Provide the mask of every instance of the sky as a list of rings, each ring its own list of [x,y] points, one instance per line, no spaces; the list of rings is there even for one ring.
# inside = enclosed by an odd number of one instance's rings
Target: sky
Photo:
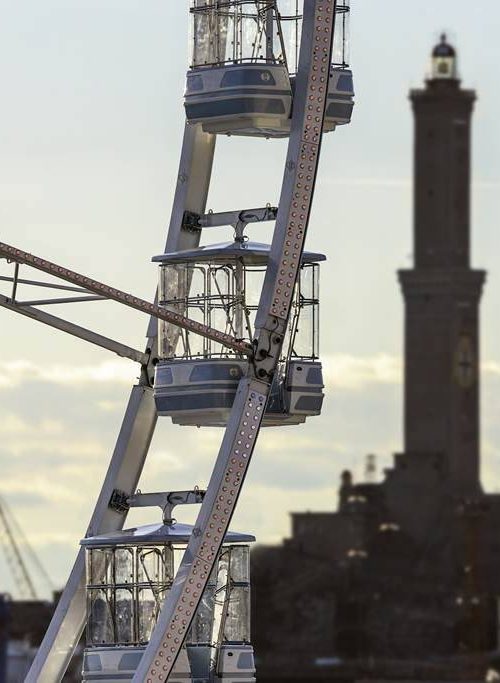
[[[473,263],[490,271],[482,308],[483,409],[482,424],[483,481],[487,490],[500,490],[500,330],[497,314],[500,302],[497,222],[500,206],[500,91],[498,87],[498,36],[500,5],[496,0],[436,0],[428,2],[352,0],[352,65],[355,73],[356,105],[353,123],[326,137],[307,247],[329,256],[322,269],[322,356],[328,385],[324,413],[303,427],[266,430],[259,442],[233,526],[256,534],[260,543],[278,542],[289,533],[289,511],[335,509],[340,472],[347,467],[362,478],[366,453],[377,453],[380,476],[402,446],[402,376],[403,308],[395,271],[412,265],[412,117],[407,96],[410,88],[422,85],[432,47],[444,29],[458,49],[464,85],[477,89],[479,97],[474,118],[473,173]],[[3,85],[0,123],[0,239],[151,300],[158,276],[150,258],[163,250],[175,184],[183,127],[182,99],[188,50],[186,0],[0,0],[0,81]],[[133,363],[0,309],[0,490],[56,584],[62,586],[84,533],[112,451],[137,368]],[[217,211],[277,204],[286,148],[284,141],[218,139],[214,180],[208,206]],[[141,484],[141,490],[183,489],[207,483],[223,432],[175,427],[164,417],[157,429]],[[107,302],[54,311],[137,348],[143,348],[147,320],[140,314]],[[0,558],[0,591],[17,591]],[[270,241],[270,224],[251,229],[256,240]],[[227,231],[212,232],[214,242],[228,237]],[[11,269],[1,261],[0,275]]]

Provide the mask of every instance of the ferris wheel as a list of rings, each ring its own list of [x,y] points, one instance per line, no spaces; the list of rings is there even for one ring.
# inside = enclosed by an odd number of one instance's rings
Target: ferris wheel
[[[159,264],[159,286],[154,304],[1,242],[0,256],[13,264],[11,296],[0,296],[0,305],[100,346],[141,364],[141,378],[132,391],[117,442],[88,530],[49,629],[26,680],[32,683],[60,682],[84,630],[87,634],[83,681],[205,682],[216,681],[254,683],[255,667],[250,637],[249,550],[253,535],[228,530],[261,428],[300,424],[321,414],[324,387],[318,344],[320,254],[304,251],[316,180],[323,134],[350,122],[354,104],[353,78],[348,63],[349,0],[190,0],[191,54],[184,101],[186,124],[172,213],[164,252],[152,259]],[[278,203],[213,213],[205,209],[212,176],[217,135],[289,139],[281,193]],[[207,490],[140,493],[137,488],[158,416],[166,416],[179,426],[222,426],[225,431]],[[150,315],[147,349],[143,352],[46,313],[41,307],[18,302],[18,287],[41,284],[19,277],[20,266],[34,268],[58,279],[55,290],[71,291],[73,301],[110,299]],[[124,529],[127,512],[133,507],[160,507],[162,518],[144,528]],[[253,223],[274,223],[271,244],[256,243],[246,236]],[[194,526],[175,521],[172,510],[182,505],[201,505]],[[224,243],[200,246],[205,232],[226,225],[234,238]]]

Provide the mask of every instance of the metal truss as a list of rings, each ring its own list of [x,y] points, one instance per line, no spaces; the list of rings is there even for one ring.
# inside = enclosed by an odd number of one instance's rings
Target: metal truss
[[[159,683],[168,680],[204,591],[234,512],[259,434],[275,370],[280,356],[305,242],[318,167],[323,130],[334,32],[336,0],[311,0],[305,3],[302,40],[291,133],[286,166],[270,257],[257,317],[256,353],[254,363],[249,365],[248,376],[241,380],[212,476],[192,536],[145,653],[134,677],[135,682]]]
[[[44,300],[32,302],[27,302],[23,305],[30,305],[53,303],[66,303],[107,299],[112,300],[175,325],[183,329],[205,337],[221,344],[244,355],[251,355],[253,350],[251,346],[229,335],[161,307],[156,304],[145,301],[137,297],[53,263],[0,241],[0,255],[16,264],[16,272],[18,265],[25,264],[48,274],[82,287],[86,291],[94,293],[97,297],[85,296],[69,299]],[[14,287],[17,282],[13,277]]]
[[[185,492],[188,501],[202,503],[194,531],[147,648],[133,680],[150,683],[168,681],[203,593],[234,512],[257,440],[290,315],[293,293],[301,262],[317,176],[324,123],[337,0],[305,0],[300,56],[296,84],[291,132],[278,211],[272,208],[214,214],[206,214],[206,202],[212,171],[216,136],[202,132],[201,125],[186,125],[178,179],[166,248],[166,253],[198,247],[201,229],[223,224],[235,225],[262,220],[276,220],[269,263],[257,315],[255,339],[252,346],[90,279],[0,243],[0,253],[18,263],[25,263],[55,275],[97,296],[111,299],[148,313],[151,317],[146,357],[155,357],[157,349],[157,319],[166,320],[180,335],[180,328],[203,334],[251,358],[247,376],[241,380],[211,478],[206,492]],[[156,413],[146,363],[139,383],[133,389],[111,462],[87,532],[88,536],[122,529],[130,505],[150,504],[152,500],[134,497],[156,424]],[[53,683],[61,681],[83,630],[86,616],[84,554],[80,551],[47,633],[26,679],[27,683]],[[159,497],[152,502],[169,511],[168,504],[175,503]],[[121,355],[141,353],[123,347]],[[117,505],[117,491],[124,505]]]
[[[91,519],[85,535],[90,536],[122,529],[126,519],[126,510],[119,510],[111,504],[114,492],[119,490],[131,497],[135,494],[155,429],[157,417],[147,365],[143,367],[140,380],[132,390],[107,473]],[[86,620],[85,565],[84,550],[80,549],[50,625],[26,679],[27,683],[56,683],[62,680],[84,629]],[[200,126],[190,126],[186,124],[173,208],[165,250],[169,252],[195,248],[199,245],[200,231],[183,229],[183,218],[186,211],[204,215],[212,169],[216,138],[211,134],[204,133]],[[157,342],[157,319],[151,317],[147,333],[146,354],[156,358]],[[179,329],[172,325],[172,330]]]

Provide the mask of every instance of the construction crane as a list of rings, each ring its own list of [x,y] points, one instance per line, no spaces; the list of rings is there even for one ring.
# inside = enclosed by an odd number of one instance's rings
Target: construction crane
[[[2,296],[0,305],[138,362],[142,369],[139,383],[134,386],[111,462],[81,549],[44,640],[26,680],[30,683],[53,683],[62,679],[86,623],[89,628],[83,681],[105,680],[162,681],[255,681],[253,651],[244,624],[248,619],[247,546],[252,536],[228,531],[262,426],[297,424],[321,412],[323,381],[317,349],[317,272],[324,255],[304,253],[324,133],[350,122],[353,105],[353,82],[346,55],[349,0],[305,0],[301,3],[284,0],[190,0],[193,43],[185,100],[186,125],[172,214],[164,253],[153,260],[160,263],[160,284],[154,304],[1,242],[0,255],[13,265],[10,296]],[[216,137],[222,135],[289,139],[279,204],[207,214],[206,203],[212,176]],[[206,491],[136,493],[158,415],[169,415],[177,424],[226,427],[223,439]],[[147,349],[143,352],[46,313],[40,305],[112,300],[150,315]],[[53,286],[73,295],[33,301],[19,301],[19,286],[47,287],[47,283],[20,277],[20,265],[29,266],[70,284]],[[160,507],[163,513],[161,524],[122,531],[128,511],[134,507]],[[249,242],[243,233],[249,224],[266,221],[276,223],[270,246]],[[234,242],[200,247],[201,234],[220,225],[234,230]],[[172,517],[173,506],[201,504],[195,526],[181,525]],[[298,341],[305,309],[311,313],[313,346],[305,351]],[[173,553],[179,544],[183,549],[175,577]],[[255,278],[259,279],[260,301],[254,305]],[[284,36],[297,37],[291,48]]]
[[[28,568],[28,564],[23,555],[23,550],[30,558],[32,567],[36,569],[45,586],[52,593],[55,588],[50,577],[13,514],[4,498],[0,496],[0,540],[6,560],[15,582],[16,588],[23,599],[38,600],[39,596],[34,582]]]

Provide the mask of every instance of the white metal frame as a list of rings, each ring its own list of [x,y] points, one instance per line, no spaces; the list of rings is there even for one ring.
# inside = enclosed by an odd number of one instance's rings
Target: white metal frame
[[[94,535],[122,529],[127,516],[110,508],[109,503],[115,489],[133,495],[136,491],[156,425],[157,418],[151,385],[151,371],[144,373],[138,385],[133,387],[114,452],[86,535]],[[55,683],[62,680],[85,626],[86,614],[84,552],[81,548],[48,630],[26,679],[27,683]],[[186,126],[173,209],[165,251],[173,251],[196,248],[199,243],[199,232],[182,230],[184,211],[201,214],[205,211],[215,148],[215,136],[203,132],[200,126]],[[152,318],[149,327],[147,348],[152,350],[154,358],[157,338],[157,320]]]
[[[252,349],[233,338],[221,339],[222,333],[198,327],[195,332],[216,336],[217,340],[250,356],[248,376],[241,380],[210,482],[190,541],[143,658],[133,680],[148,683],[167,681],[174,667],[233,515],[255,446],[286,331],[308,226],[320,156],[331,62],[337,0],[305,0],[302,35],[291,131],[282,187],[269,263],[257,315],[255,340]],[[74,283],[91,292],[149,312],[152,316],[148,331],[148,343],[145,355],[82,328],[66,329],[58,318],[28,307],[20,311],[14,300],[0,299],[0,304],[138,361],[143,365],[141,380],[133,388],[109,468],[86,535],[94,535],[122,529],[127,512],[109,504],[118,490],[130,498],[135,493],[156,425],[156,412],[152,394],[152,367],[157,347],[157,317],[165,319],[175,327],[188,327],[193,322],[163,311],[156,306],[0,243],[0,254],[18,263],[26,263]],[[199,244],[200,230],[185,225],[186,214],[204,216],[214,157],[215,136],[203,132],[200,125],[186,125],[176,192],[166,246],[166,252],[195,248]],[[30,683],[54,683],[62,679],[84,628],[86,615],[84,553],[81,549],[50,626],[26,680]]]

